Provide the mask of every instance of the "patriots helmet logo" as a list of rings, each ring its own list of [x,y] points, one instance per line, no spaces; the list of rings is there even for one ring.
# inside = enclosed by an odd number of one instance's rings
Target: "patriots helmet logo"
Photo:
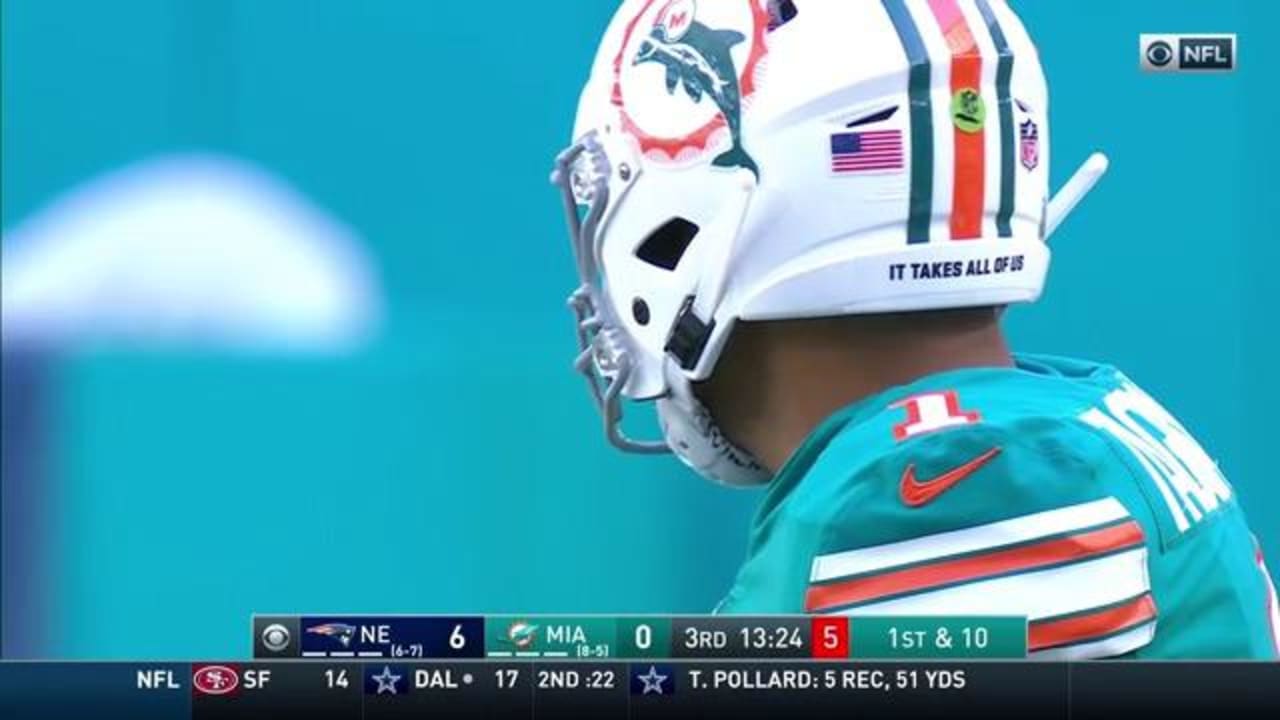
[[[354,636],[357,628],[353,625],[341,623],[326,623],[319,625],[310,627],[306,629],[306,633],[328,637],[337,641],[345,648],[349,647]]]

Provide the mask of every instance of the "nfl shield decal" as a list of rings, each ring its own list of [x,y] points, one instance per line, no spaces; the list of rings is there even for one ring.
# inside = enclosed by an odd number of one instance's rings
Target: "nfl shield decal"
[[[1040,161],[1039,138],[1038,126],[1034,121],[1028,120],[1020,125],[1020,153],[1022,165],[1029,171],[1035,170],[1038,166]]]

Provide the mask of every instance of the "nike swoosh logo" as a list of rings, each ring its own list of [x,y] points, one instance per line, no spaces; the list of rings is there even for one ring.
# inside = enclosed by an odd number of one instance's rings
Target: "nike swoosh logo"
[[[916,478],[914,464],[909,464],[902,476],[900,490],[903,502],[910,507],[919,507],[928,503],[994,459],[1001,451],[1001,447],[995,447],[968,462],[931,479],[920,481]]]

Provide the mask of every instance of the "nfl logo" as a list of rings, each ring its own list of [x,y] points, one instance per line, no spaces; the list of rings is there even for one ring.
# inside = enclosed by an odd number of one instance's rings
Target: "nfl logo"
[[[1038,166],[1040,157],[1039,150],[1039,138],[1038,127],[1031,119],[1020,125],[1021,149],[1021,162],[1028,171],[1035,170]]]

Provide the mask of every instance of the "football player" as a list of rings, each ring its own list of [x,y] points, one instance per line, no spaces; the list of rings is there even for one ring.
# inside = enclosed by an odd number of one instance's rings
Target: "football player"
[[[700,0],[625,0],[605,35],[579,106],[573,145],[558,157],[554,180],[561,188],[582,286],[572,296],[581,348],[576,367],[587,376],[610,442],[629,452],[673,452],[700,474],[732,487],[768,484],[743,567],[719,611],[755,613],[1017,615],[1029,618],[1029,654],[1035,658],[1275,658],[1278,652],[1276,594],[1235,493],[1214,461],[1178,421],[1116,368],[1088,361],[1010,353],[1000,327],[1004,307],[1037,300],[1051,259],[1047,238],[1106,167],[1097,157],[1050,203],[1048,95],[1040,60],[1026,29],[1004,0]],[[664,438],[639,442],[621,430],[622,401],[654,402]]]

